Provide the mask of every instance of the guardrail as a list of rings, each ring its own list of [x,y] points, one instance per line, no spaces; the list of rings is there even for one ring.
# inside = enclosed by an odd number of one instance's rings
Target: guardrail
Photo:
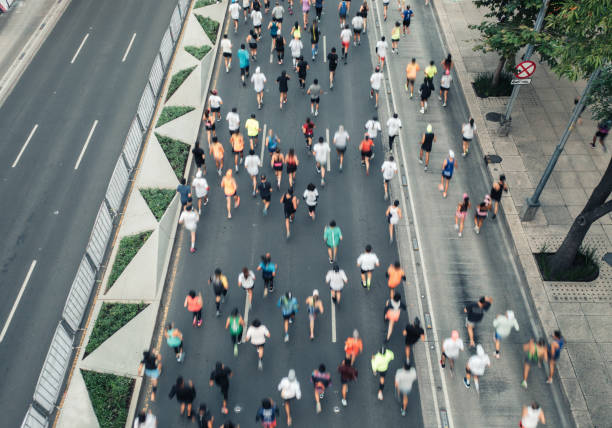
[[[98,211],[86,249],[80,263],[68,295],[62,314],[62,318],[55,332],[36,385],[32,403],[28,409],[22,423],[21,428],[45,428],[49,426],[49,418],[55,410],[57,401],[63,388],[65,377],[72,358],[74,340],[81,325],[91,297],[91,293],[108,249],[108,244],[114,227],[124,201],[127,188],[138,162],[143,140],[153,117],[157,100],[161,92],[165,74],[180,34],[191,0],[179,0],[172,14],[169,25],[161,41],[159,50],[155,57],[148,80],[139,103],[137,111],[126,136],[121,154],[116,164],[103,200]],[[10,6],[14,0],[0,0],[0,6]]]

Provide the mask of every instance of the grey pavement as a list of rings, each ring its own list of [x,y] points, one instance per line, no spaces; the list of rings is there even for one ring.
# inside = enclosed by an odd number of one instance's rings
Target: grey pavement
[[[0,371],[7,383],[16,386],[0,391],[0,406],[5,410],[6,426],[16,426],[20,423],[32,394],[45,354],[88,239],[92,225],[148,76],[149,69],[176,2],[169,0],[147,5],[132,2],[90,3],[75,2],[70,5],[0,109],[0,128],[4,131],[0,142],[3,170],[0,197],[5,201],[0,231],[4,239],[0,255],[3,297],[0,307],[0,319],[4,326],[32,261],[37,263],[0,348]],[[78,168],[73,169],[95,119],[100,121]],[[138,34],[125,63],[120,61],[134,31]],[[37,129],[16,165],[12,166],[35,125]],[[74,63],[69,64],[86,33],[90,34]],[[26,13],[28,5],[20,6]]]

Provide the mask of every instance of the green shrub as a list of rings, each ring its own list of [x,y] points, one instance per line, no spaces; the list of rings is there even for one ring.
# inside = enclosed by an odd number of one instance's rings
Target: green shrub
[[[171,80],[167,94],[166,99],[167,101],[171,97],[190,74],[194,70],[196,66],[194,66],[179,71],[173,75]]]
[[[543,246],[541,252],[534,254],[541,274],[545,281],[589,282],[595,280],[599,274],[600,262],[597,257],[595,249],[590,247],[580,247],[572,265],[567,267],[565,271],[558,275],[553,275],[548,264],[548,259],[555,254],[546,252],[546,246]]]
[[[487,72],[485,73],[479,73],[478,75],[472,84],[477,96],[482,98],[495,97],[510,96],[512,92],[512,88],[511,81],[513,77],[510,73],[502,72],[498,86],[492,86],[493,77],[493,73]]]
[[[168,106],[163,108],[157,123],[156,127],[159,127],[173,120],[194,110],[195,110],[195,107],[185,106]]]
[[[155,133],[156,136],[174,171],[180,182],[183,177],[189,152],[189,145],[181,141],[177,140]]]
[[[211,46],[205,45],[203,45],[199,47],[193,46],[186,46],[185,49],[187,52],[199,60],[202,60],[207,53],[212,49]]]
[[[175,190],[169,189],[159,189],[150,188],[146,189],[140,189],[140,192],[156,219],[160,221],[165,212],[167,208],[171,202],[175,194]]]
[[[220,24],[216,21],[209,18],[201,16],[202,15],[195,14],[195,16],[210,40],[214,45],[216,42],[218,29]]]
[[[85,352],[85,357],[96,349],[106,340],[124,326],[144,309],[147,305],[143,303],[137,304],[113,303],[103,303],[91,333]]]
[[[217,2],[215,1],[217,0],[198,0],[195,5],[194,8],[195,9],[200,8],[211,5]]]
[[[108,281],[107,290],[111,288],[141,247],[142,247],[153,231],[147,231],[139,234],[125,237],[121,239],[117,253]]]
[[[134,379],[109,374],[105,374],[86,370],[81,370],[82,375],[95,413],[101,428],[122,428],[125,426],[128,414],[131,397],[134,385]]]

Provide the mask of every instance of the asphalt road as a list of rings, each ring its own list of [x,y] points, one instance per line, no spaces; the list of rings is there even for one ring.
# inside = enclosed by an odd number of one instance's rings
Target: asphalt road
[[[332,171],[321,194],[317,220],[313,225],[301,203],[290,240],[285,241],[282,208],[278,201],[281,194],[273,195],[271,214],[262,218],[260,201],[251,199],[247,173],[241,170],[238,189],[243,201],[230,220],[225,219],[225,202],[210,160],[208,178],[212,191],[211,201],[199,225],[196,255],[188,254],[189,238],[180,230],[178,260],[167,318],[185,333],[186,362],[179,366],[169,348],[162,342],[164,365],[159,397],[152,406],[161,426],[181,426],[177,405],[165,396],[178,374],[194,381],[198,394],[195,403],[206,402],[212,409],[217,422],[227,420],[220,417],[220,393],[208,387],[208,377],[217,359],[235,370],[230,389],[230,407],[240,406],[240,414],[231,413],[234,421],[250,427],[260,399],[268,395],[280,402],[276,386],[290,368],[295,368],[305,397],[295,406],[294,425],[349,426],[424,426],[419,400],[431,400],[431,389],[420,386],[411,394],[409,417],[402,419],[389,390],[382,404],[376,400],[376,382],[370,372],[368,359],[380,343],[384,332],[382,309],[387,293],[382,270],[398,257],[396,246],[388,243],[380,166],[386,139],[377,142],[377,154],[370,177],[365,177],[356,147],[362,135],[364,122],[377,112],[367,95],[374,51],[374,4],[370,4],[367,35],[358,49],[352,48],[348,66],[339,65],[334,92],[327,91],[327,66],[319,58],[309,72],[308,83],[317,76],[328,93],[322,96],[320,116],[316,119],[315,139],[343,123],[352,138],[342,175],[338,172],[336,155],[332,153]],[[558,385],[546,386],[544,371],[532,369],[527,392],[520,387],[523,357],[521,344],[542,331],[532,316],[531,303],[524,298],[525,287],[502,216],[495,220],[487,219],[480,235],[473,233],[473,209],[468,216],[463,238],[458,238],[453,228],[455,207],[466,191],[476,206],[490,189],[479,149],[473,143],[468,157],[459,159],[447,200],[437,190],[442,162],[450,148],[460,155],[461,124],[467,120],[467,108],[455,80],[446,109],[433,94],[427,114],[419,114],[417,97],[409,99],[403,91],[405,66],[414,55],[423,68],[432,59],[437,65],[446,56],[432,12],[420,2],[415,5],[411,36],[401,38],[400,54],[389,59],[392,97],[389,110],[385,96],[379,112],[383,128],[390,111],[398,111],[404,125],[400,145],[394,151],[407,179],[401,193],[399,178],[393,182],[392,197],[399,198],[408,221],[403,223],[400,244],[403,267],[407,271],[410,317],[417,315],[418,298],[433,317],[435,330],[427,330],[427,348],[431,347],[432,367],[418,367],[423,374],[430,371],[436,377],[435,392],[439,407],[447,410],[454,426],[512,426],[518,423],[522,405],[536,398],[545,410],[549,426],[564,426],[569,412],[563,406]],[[308,100],[292,78],[286,110],[278,111],[278,90],[274,82],[282,67],[268,63],[269,36],[267,32],[261,40],[258,61],[268,79],[264,109],[257,112],[253,88],[240,89],[237,61],[229,74],[221,72],[216,86],[225,103],[224,113],[237,106],[243,122],[252,111],[281,137],[283,151],[294,146],[302,164],[298,170],[298,196],[309,181],[319,185],[312,160],[304,151],[300,125],[309,114]],[[243,311],[245,297],[235,282],[242,265],[254,268],[266,250],[279,265],[277,294],[263,301],[261,279],[256,284],[255,304],[248,318],[259,317],[272,333],[266,352],[263,372],[256,371],[256,357],[251,345],[241,345],[239,358],[233,358],[229,335],[223,329],[225,318],[234,306]],[[451,378],[448,372],[440,373],[437,364],[440,341],[456,328],[467,341],[462,310],[467,302],[485,294],[493,297],[495,303],[477,330],[476,338],[490,355],[493,364],[482,379],[480,396],[462,385],[463,365],[473,350],[467,350],[457,363],[457,377]],[[338,260],[350,278],[337,315],[337,343],[331,343],[330,300],[322,278],[329,267],[322,238],[324,224],[334,217],[344,233]],[[339,380],[335,370],[342,357],[342,342],[356,326],[365,338],[365,351],[357,364],[361,378],[349,391],[349,408],[339,406]],[[275,302],[284,290],[293,290],[302,305],[290,344],[283,344],[281,317]],[[334,382],[321,415],[315,415],[309,373],[322,361],[334,372]],[[355,260],[365,244],[371,243],[382,262],[373,289],[367,294],[360,286]],[[515,311],[521,328],[504,342],[501,361],[493,357],[493,317],[509,308]],[[314,287],[323,292],[326,313],[318,319],[316,341],[309,343],[304,301]],[[229,276],[231,288],[220,319],[215,318],[212,288],[205,281],[218,266]],[[205,319],[202,330],[194,330],[182,302],[189,289],[203,290]],[[432,123],[437,136],[428,173],[417,161],[418,143],[427,123]],[[327,48],[339,47],[336,4],[327,3],[321,27],[327,38]],[[390,371],[397,369],[403,358],[403,343],[397,330],[390,345],[396,355]],[[398,12],[390,6],[388,22],[379,24],[388,39]],[[227,125],[221,122],[219,136],[229,154]],[[419,249],[415,265],[410,264],[413,238],[418,239]],[[238,37],[231,35],[235,47],[247,35],[243,22]],[[271,177],[268,154],[264,154],[265,172]],[[233,165],[233,160],[226,154],[225,165]],[[286,424],[282,410],[279,425]],[[308,36],[302,36],[308,52]],[[403,313],[400,326],[408,319]]]
[[[72,2],[0,110],[0,130],[1,174],[0,199],[4,201],[0,232],[3,238],[0,250],[0,287],[3,297],[0,303],[0,325],[4,327],[33,260],[37,261],[19,304],[0,346],[0,374],[8,387],[0,389],[0,402],[6,426],[19,426],[30,400],[53,332],[61,317],[61,311],[84,250],[98,209],[148,76],[150,67],[176,2],[168,0],[153,3],[131,0],[104,2]],[[95,120],[99,121],[76,170],[76,165]],[[137,35],[125,62],[121,62],[134,31]],[[36,130],[16,163],[19,154],[35,126]],[[90,34],[76,57],[76,53],[86,34]]]

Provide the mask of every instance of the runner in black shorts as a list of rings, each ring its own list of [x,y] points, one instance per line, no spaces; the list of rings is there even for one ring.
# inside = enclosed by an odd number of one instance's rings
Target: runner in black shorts
[[[247,41],[250,50],[251,58],[256,61],[257,49],[257,35],[253,29],[252,28],[246,38],[246,43]]]
[[[214,275],[210,277],[209,282],[213,287],[213,290],[215,295],[216,317],[220,316],[220,305],[224,299],[227,294],[228,286],[227,276],[223,275],[221,269],[215,268]]]
[[[330,89],[333,89],[335,72],[337,67],[338,61],[338,56],[336,52],[336,48],[332,47],[330,52],[327,56],[328,61],[329,65],[329,71]]]

